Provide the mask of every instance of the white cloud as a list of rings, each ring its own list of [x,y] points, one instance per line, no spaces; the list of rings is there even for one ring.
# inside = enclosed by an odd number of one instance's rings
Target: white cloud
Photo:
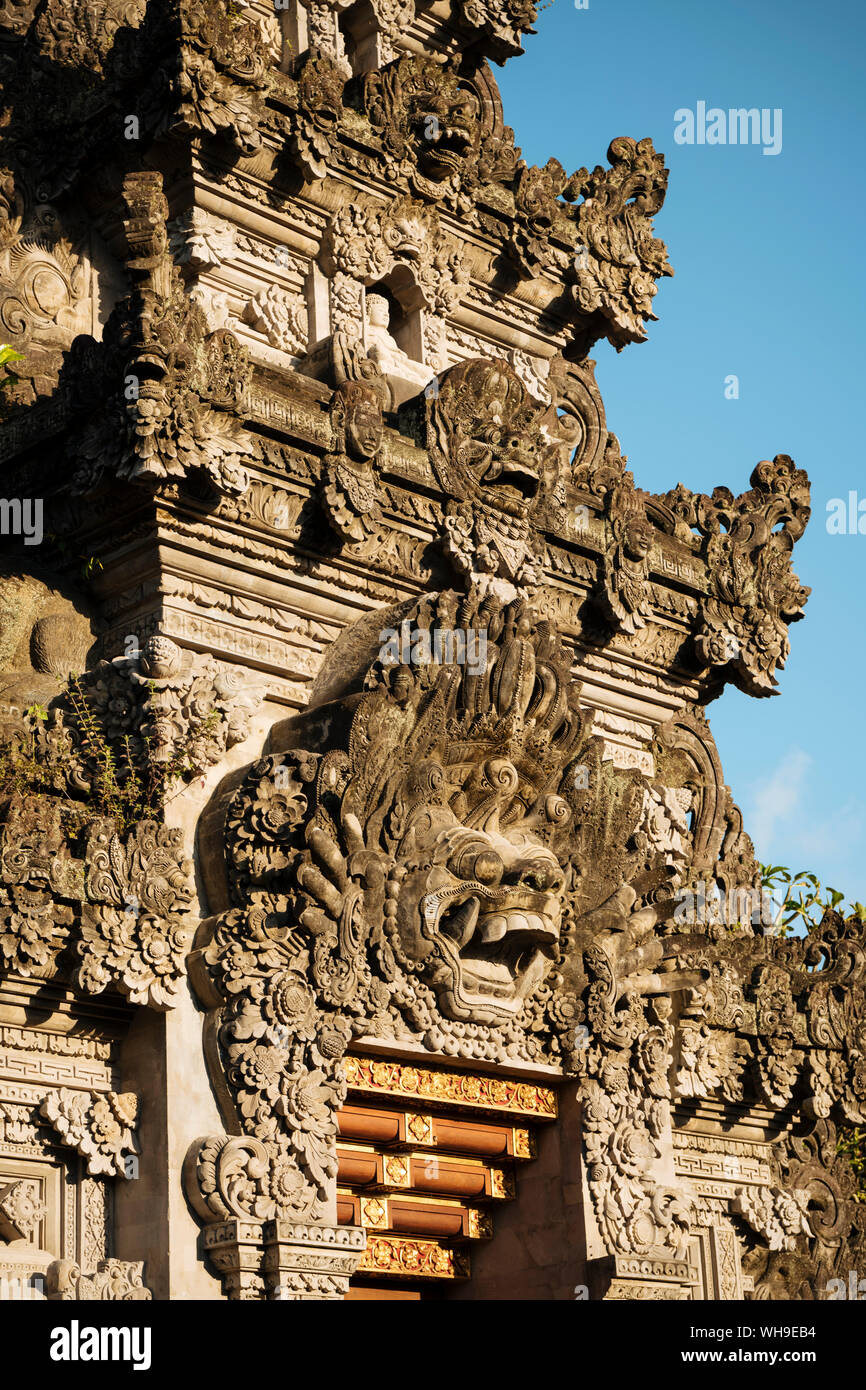
[[[778,826],[792,821],[801,810],[806,778],[813,759],[799,747],[788,751],[770,775],[757,786],[754,793],[752,810],[747,822],[748,829],[755,844],[758,858],[764,861],[770,860]]]

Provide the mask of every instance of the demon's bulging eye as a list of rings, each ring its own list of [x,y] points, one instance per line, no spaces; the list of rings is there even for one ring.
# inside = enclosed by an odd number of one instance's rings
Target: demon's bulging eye
[[[460,851],[451,862],[450,867],[457,877],[490,886],[496,885],[501,881],[504,871],[504,865],[499,855],[493,850],[486,846],[470,845]]]

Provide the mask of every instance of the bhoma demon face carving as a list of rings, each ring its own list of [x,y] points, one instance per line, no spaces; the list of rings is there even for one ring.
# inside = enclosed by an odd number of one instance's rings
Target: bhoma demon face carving
[[[308,978],[321,1006],[350,1014],[354,1032],[435,1041],[450,1025],[506,1029],[519,1056],[528,1027],[527,1011],[560,955],[566,887],[570,880],[577,781],[569,769],[589,729],[557,635],[520,600],[505,605],[494,593],[472,590],[468,596],[450,592],[421,599],[400,626],[411,650],[396,665],[380,640],[369,665],[336,648],[330,662],[346,673],[340,698],[319,704],[274,729],[269,756],[230,779],[211,812],[215,819],[203,842],[227,846],[227,879],[212,892],[229,910],[216,936],[249,935],[242,922],[254,911],[259,935],[269,921],[277,934],[271,946],[289,970]],[[229,959],[225,947],[209,952],[215,965]]]
[[[443,1012],[450,1018],[495,1023],[518,1012],[549,970],[559,939],[565,874],[556,856],[536,834],[536,819],[516,812],[520,818],[502,826],[501,816],[515,813],[521,778],[516,768],[507,758],[486,759],[473,782],[481,802],[459,815],[444,801],[441,769],[437,763],[421,769],[420,781],[427,780],[435,804],[424,801],[410,813],[392,877],[395,895],[388,903],[405,960],[423,964]],[[551,795],[536,815],[550,826],[569,816],[567,803]]]
[[[445,490],[455,497],[479,500],[505,513],[526,517],[536,510],[543,494],[552,491],[562,465],[565,442],[559,435],[559,424],[555,411],[534,401],[513,369],[503,360],[469,359],[440,376],[438,392],[428,394],[428,445],[433,465]]]
[[[653,992],[684,985],[680,976],[660,976],[662,945],[651,935],[659,910],[634,911],[638,891],[623,881],[638,871],[656,883],[646,853],[626,849],[640,820],[642,778],[603,763],[603,742],[591,734],[592,714],[581,709],[567,654],[553,628],[522,598],[508,601],[490,586],[472,585],[465,594],[446,590],[362,619],[333,644],[314,688],[309,709],[272,729],[267,755],[224,780],[200,826],[199,845],[209,899],[217,915],[201,925],[189,966],[194,988],[210,1012],[206,1032],[211,1073],[232,1139],[231,1162],[247,1164],[257,1217],[288,1213],[327,1218],[336,1171],[336,1113],[347,1092],[341,1061],[352,1042],[367,1039],[424,1047],[432,1055],[577,1067],[577,1026],[587,1016],[617,1036],[637,1018],[629,989],[633,974]],[[195,1150],[206,1184],[214,1166],[208,1144]],[[593,978],[587,1007],[582,1001],[593,947]],[[225,1216],[224,1206],[210,1204],[205,1219]]]
[[[403,161],[414,185],[428,196],[438,198],[458,188],[467,170],[477,162],[481,127],[478,98],[458,77],[456,65],[417,55],[407,55],[364,77],[362,104],[374,128],[381,130],[384,144],[391,156]]]

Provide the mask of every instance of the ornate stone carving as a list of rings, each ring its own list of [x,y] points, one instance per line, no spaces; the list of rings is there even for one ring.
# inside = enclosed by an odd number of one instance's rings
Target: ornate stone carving
[[[95,1272],[85,1275],[75,1262],[67,1259],[54,1261],[48,1268],[46,1281],[47,1299],[57,1301],[136,1301],[151,1300],[152,1294],[143,1284],[144,1261],[133,1262],[110,1258],[99,1262]]]
[[[140,759],[152,774],[165,767],[188,780],[219,760],[224,752],[247,737],[261,687],[257,680],[207,654],[189,652],[157,632],[133,655],[102,661],[79,677],[55,697],[44,719],[27,714],[12,733],[13,743],[22,749],[32,741],[35,754],[53,769],[52,786],[76,795],[93,790],[100,777],[100,747],[95,733],[111,747],[118,779],[128,778],[133,771],[130,760]]]
[[[288,149],[307,178],[318,180],[326,177],[328,160],[332,157],[336,129],[343,117],[343,92],[350,70],[340,52],[329,53],[326,44],[320,42],[306,60],[298,76],[297,109],[288,115]],[[342,52],[342,39],[335,11],[329,6],[322,4],[307,7],[312,19],[318,12],[324,14],[339,40]]]
[[[48,1094],[42,1104],[40,1113],[49,1120],[64,1144],[83,1156],[89,1174],[126,1176],[126,1159],[139,1152],[135,1136],[138,1108],[138,1097],[132,1093],[90,1093],[61,1088]]]
[[[295,357],[306,350],[308,329],[307,310],[301,296],[291,294],[275,284],[270,284],[267,289],[259,292],[250,302],[244,318],[255,328],[264,333],[270,344]]]
[[[423,341],[433,357],[441,356],[444,339],[444,320],[462,296],[469,278],[453,239],[442,232],[436,211],[408,197],[399,197],[386,206],[358,204],[341,210],[332,220],[323,239],[320,261],[330,280],[331,318],[334,340],[329,352],[337,384],[346,378],[376,382],[386,409],[393,409],[430,382],[435,368],[413,359],[398,346],[390,332],[387,300],[380,294],[365,295],[364,287],[395,277],[401,282],[396,292],[411,301],[412,311],[424,314]],[[309,366],[320,371],[315,354]]]
[[[363,80],[363,107],[374,130],[380,133],[385,150],[415,191],[427,197],[457,205],[464,180],[470,178],[480,153],[481,127],[478,96],[466,84],[460,84],[457,64],[452,60],[443,64],[428,56],[414,55],[400,57],[379,71],[367,74]]]
[[[791,567],[791,553],[810,516],[809,478],[785,455],[780,455],[758,464],[751,477],[752,489],[736,498],[727,488],[716,488],[711,498],[691,493],[680,485],[662,499],[676,516],[678,533],[689,540],[696,531],[712,580],[712,594],[703,602],[695,645],[700,663],[718,670],[751,695],[774,694],[776,669],[784,666],[789,651],[788,624],[801,618],[810,590],[800,584]]]
[[[214,7],[203,0],[184,0],[178,9],[181,62],[173,81],[173,109],[166,122],[173,130],[191,131],[229,136],[244,152],[251,153],[259,148],[261,138],[259,126],[263,113],[259,94],[266,86],[270,59],[260,25],[242,19],[225,8]]]
[[[421,363],[413,361],[397,344],[390,332],[390,312],[388,302],[384,296],[367,293],[365,297],[365,317],[364,334],[367,356],[390,385],[392,402],[399,404],[398,390],[401,395],[406,391],[413,395],[429,383],[431,376],[430,370]]]
[[[529,0],[455,0],[453,10],[459,23],[474,35],[479,34],[491,57],[500,62],[512,55],[522,52],[520,41],[523,34],[533,32],[531,27],[537,19],[537,7]]]
[[[438,389],[429,393],[426,400],[427,442],[432,464],[443,491],[454,500],[446,517],[445,547],[461,572],[476,578],[501,576],[508,582],[538,583],[545,548],[538,526],[556,514],[562,498],[562,478],[572,431],[561,429],[556,410],[532,399],[515,371],[504,361],[471,359],[450,369],[439,378]]]
[[[237,240],[234,225],[199,208],[193,208],[167,223],[169,234],[169,245],[177,265],[188,265],[198,273],[215,269],[231,258],[235,254]]]
[[[82,831],[81,816],[64,817],[58,800],[14,797],[7,808],[0,836],[0,966],[37,979],[68,971],[86,993],[98,993],[110,986],[121,989],[133,1002],[168,1008],[178,993],[191,932],[183,917],[191,899],[190,865],[179,852],[180,832],[142,820],[126,835],[116,833],[112,820],[92,820],[85,826],[83,859],[73,855]]]
[[[669,1085],[667,1080],[673,1031],[669,1023],[670,1000],[660,996],[651,1002],[648,1020],[644,1020],[636,1004],[618,1018],[617,1050],[591,1049],[586,1059],[582,1098],[588,1183],[598,1223],[610,1253],[647,1254],[668,1248],[681,1260],[685,1255],[691,1227],[691,1201],[689,1195],[663,1183],[655,1169],[670,1139]],[[603,967],[596,989],[607,984]]]
[[[90,330],[93,312],[93,268],[86,254],[86,240],[77,227],[71,235],[61,222],[55,207],[37,196],[24,175],[0,167],[0,337],[24,355],[8,397],[19,404],[29,404],[57,389],[63,350],[69,347],[77,333]]]
[[[333,653],[330,680],[340,682],[341,699],[297,717],[280,737],[287,751],[260,760],[220,796],[202,843],[227,847],[227,884],[209,890],[229,908],[202,927],[195,955],[194,983],[213,1013],[215,1076],[230,1128],[242,1127],[246,1138],[201,1141],[187,1168],[205,1221],[327,1220],[334,1175],[334,1112],[346,1092],[341,1060],[352,1037],[417,1038],[433,1051],[491,1058],[559,1056],[574,1065],[584,976],[580,949],[613,922],[616,941],[607,970],[630,972],[609,998],[610,1028],[622,1028],[615,1008],[622,988],[675,989],[698,978],[686,973],[653,983],[663,947],[650,933],[658,913],[631,915],[636,891],[626,889],[597,909],[621,882],[627,861],[611,851],[625,824],[637,829],[641,797],[634,775],[601,777],[601,742],[590,739],[556,634],[525,605],[474,589],[426,598],[393,631],[413,655],[390,652],[372,633]],[[655,1223],[652,1244],[662,1244],[688,1224],[669,1194],[650,1184],[640,1202]],[[644,1078],[659,1026],[633,1017],[634,1065]],[[663,877],[667,843],[640,846],[636,861]],[[663,1120],[660,1091],[640,1123],[648,1144]],[[579,757],[595,769],[587,782],[573,773]],[[462,651],[436,651],[441,632]],[[473,652],[474,633],[484,633],[484,655]],[[596,819],[602,795],[609,806],[602,821]],[[666,1057],[671,1029],[661,1029]]]
[[[7,1242],[31,1238],[41,1222],[47,1214],[48,1208],[40,1199],[38,1183],[26,1180],[22,1180],[0,1186],[0,1238]]]
[[[106,378],[107,400],[75,441],[74,452],[79,461],[75,484],[82,490],[92,488],[109,469],[121,477],[156,486],[164,480],[200,475],[219,491],[244,493],[249,481],[244,463],[255,452],[233,413],[241,404],[248,386],[249,370],[245,352],[229,331],[209,332],[204,310],[186,295],[167,249],[167,209],[159,173],[129,174],[124,186],[129,271],[136,288],[106,330],[106,341],[118,349]]]
[[[363,540],[381,516],[377,498],[376,458],[382,442],[382,408],[380,395],[371,387],[361,382],[347,381],[336,390],[332,399],[331,416],[338,451],[326,456],[322,498],[329,521],[338,535],[345,540]]]
[[[208,655],[188,655],[166,638],[152,637],[139,656],[101,663],[57,699],[45,719],[27,715],[10,740],[22,760],[36,758],[44,770],[45,791],[41,796],[16,794],[6,805],[0,835],[0,965],[40,979],[69,971],[87,994],[118,987],[134,1001],[165,1009],[177,999],[191,933],[184,916],[192,898],[191,863],[181,854],[182,833],[147,817],[147,796],[156,793],[163,775],[193,776],[218,759],[226,749],[247,736],[255,701],[248,680]],[[80,798],[106,795],[117,813],[94,816]],[[139,817],[132,826],[117,822],[136,795]],[[137,763],[151,780],[136,789]]]
[[[651,308],[658,278],[672,274],[664,243],[652,235],[652,216],[660,210],[666,193],[668,170],[664,168],[664,157],[654,150],[651,140],[625,137],[614,140],[608,149],[609,170],[597,165],[590,175],[584,168],[573,177],[570,195],[583,197],[576,210],[578,249],[575,261],[577,281],[572,292],[576,306],[588,317],[598,315],[604,320],[603,335],[617,348],[646,339],[645,320],[656,319]]]
[[[801,1233],[812,1236],[808,1215],[809,1193],[802,1189],[780,1192],[773,1192],[742,1188],[737,1191],[734,1203],[734,1211],[743,1217],[754,1231],[763,1237],[770,1251],[796,1249],[797,1238]]]
[[[34,37],[54,58],[65,66],[101,70],[114,44],[118,30],[123,27],[137,28],[143,18],[146,6],[145,0],[89,0],[73,0],[68,6],[51,1],[43,8],[36,23]]]
[[[645,496],[626,486],[613,486],[606,494],[605,507],[611,530],[611,539],[604,554],[602,576],[599,592],[599,607],[614,627],[626,633],[632,633],[644,626],[651,611],[650,597],[647,584],[654,531],[645,512]]]

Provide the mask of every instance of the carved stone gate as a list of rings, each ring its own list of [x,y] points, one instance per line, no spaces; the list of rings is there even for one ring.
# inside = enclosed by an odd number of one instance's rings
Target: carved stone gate
[[[527,167],[506,123],[490,63],[518,54],[536,9],[515,3],[215,4],[195,0],[8,0],[0,5],[0,67],[8,108],[0,142],[0,335],[23,353],[1,395],[4,533],[0,601],[0,1275],[35,1297],[282,1298],[819,1298],[857,1262],[863,1220],[836,1127],[865,1121],[864,925],[832,914],[804,941],[765,934],[753,848],[724,779],[705,709],[731,683],[757,698],[773,694],[807,598],[790,561],[809,516],[809,480],[787,455],[756,463],[745,491],[647,493],[634,485],[594,380],[593,345],[643,342],[659,280],[673,272],[654,229],[668,174],[650,139],[616,138],[594,170]]]

